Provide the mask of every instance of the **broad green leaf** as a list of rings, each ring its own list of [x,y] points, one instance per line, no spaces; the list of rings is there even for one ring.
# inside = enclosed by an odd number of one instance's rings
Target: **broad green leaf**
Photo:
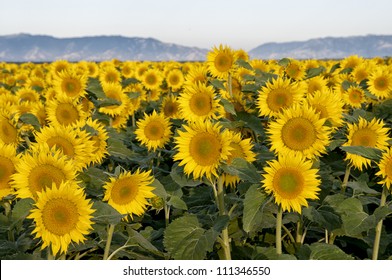
[[[245,122],[244,123],[244,126],[250,128],[256,133],[259,135],[263,136],[265,133],[263,125],[260,119],[256,116],[252,114],[250,114],[246,112],[238,112],[236,117],[235,118],[236,120]]]
[[[196,181],[188,177],[178,165],[179,164],[176,164],[172,166],[172,169],[170,173],[171,178],[180,186],[182,187],[187,186],[197,186],[201,184],[203,182],[199,181]]]
[[[378,192],[376,190],[369,188],[366,182],[364,181],[351,181],[347,183],[347,186],[353,189],[354,191],[354,193],[361,193],[374,194],[378,194]]]
[[[26,198],[18,201],[17,201],[12,210],[12,220],[16,221],[25,219],[26,217],[29,213],[32,208],[33,204],[34,204],[34,200],[30,198]]]
[[[336,69],[340,68],[340,63],[337,63],[333,65],[330,70],[329,73],[333,73]]]
[[[259,260],[263,259],[268,260],[296,260],[296,258],[294,255],[286,254],[282,254],[278,255],[276,252],[276,249],[273,247],[257,247],[256,250],[257,254],[255,258]]]
[[[124,143],[124,142],[119,139],[115,138],[109,138],[107,142],[108,144],[108,152],[110,156],[116,157],[124,159],[128,158],[132,156],[132,152],[131,151]]]
[[[29,113],[23,113],[19,118],[20,121],[26,124],[29,124],[33,126],[35,130],[39,130],[41,126],[39,121],[37,117],[33,114]]]
[[[289,65],[291,61],[289,58],[283,58],[278,61],[278,65],[285,67]]]
[[[129,242],[126,243],[130,244],[135,243],[139,245],[143,248],[150,252],[154,253],[154,254],[162,256],[163,254],[148,240],[142,235],[140,233],[129,227],[128,226],[127,231],[128,235],[130,239]]]
[[[314,243],[310,245],[311,252],[310,255],[310,260],[353,260],[354,258],[350,255],[347,254],[338,247],[335,245],[323,243]]]
[[[86,91],[90,93],[94,94],[97,99],[102,99],[107,98],[98,79],[96,78],[92,78],[90,77],[88,81],[88,85]]]
[[[260,87],[258,85],[254,84],[246,84],[242,86],[242,91],[245,92],[257,93],[257,91],[258,91]]]
[[[164,235],[164,240],[163,242],[166,249],[172,258],[179,260],[200,260],[205,258],[207,252],[212,251],[214,242],[215,242],[217,235],[212,229],[207,231],[201,227],[200,223],[195,215],[186,215],[188,216],[183,216],[173,221],[166,229]]]
[[[126,92],[127,96],[131,99],[133,99],[138,98],[141,94],[138,92]]]
[[[383,119],[388,118],[392,116],[392,99],[388,99],[378,104],[376,103],[373,107],[373,111],[376,116]]]
[[[97,210],[93,213],[93,218],[92,220],[97,223],[106,224],[106,225],[111,224],[115,225],[119,223],[123,217],[119,212],[107,203],[100,201],[94,201],[93,205],[93,209]]]
[[[242,59],[238,59],[236,62],[237,66],[238,64],[239,66],[249,70],[253,70],[253,67],[246,61]]]
[[[353,87],[357,85],[353,82],[351,82],[346,80],[344,81],[343,81],[341,85],[344,90],[346,91],[351,87]]]
[[[213,79],[215,80],[211,80],[210,82],[216,89],[227,90],[222,81],[217,79]]]
[[[234,158],[231,163],[232,164],[226,165],[221,166],[224,170],[224,171],[232,175],[235,175],[241,178],[242,180],[257,184],[261,182],[261,177],[256,168],[256,167],[242,158]]]
[[[392,214],[392,206],[381,206],[383,207],[379,207],[374,211],[373,215],[375,216],[375,220],[377,224],[380,220],[387,218],[386,217]]]
[[[184,210],[188,210],[188,208],[186,204],[180,197],[176,196],[171,196],[168,202],[168,205],[170,205],[178,209]]]
[[[343,146],[339,148],[348,153],[359,155],[372,160],[379,160],[381,157],[382,151],[376,148],[371,147],[357,146]]]
[[[138,79],[134,78],[126,78],[128,79],[123,79],[121,83],[123,88],[124,88],[131,84],[136,84],[140,82]]]
[[[233,104],[229,101],[227,99],[221,98],[220,102],[223,106],[226,112],[227,112],[233,115],[236,115],[236,112]]]
[[[153,193],[159,197],[166,199],[168,195],[164,187],[159,180],[155,178],[151,185],[153,187],[154,187]]]
[[[325,67],[321,66],[317,68],[311,68],[306,71],[307,75],[306,74],[306,79],[309,79],[313,77],[318,76],[326,70]]]
[[[258,225],[260,225],[263,218],[263,213],[262,204],[266,202],[267,197],[264,193],[260,191],[258,184],[252,184],[248,190],[245,195],[244,201],[243,222],[243,228],[245,232],[250,232],[256,230]]]
[[[340,216],[331,206],[327,205],[322,205],[317,209],[312,206],[303,209],[303,215],[312,222],[313,222],[326,229],[329,231],[340,228],[342,225],[342,221]]]
[[[97,101],[97,107],[104,107],[116,105],[117,107],[117,105],[121,105],[121,102],[115,99],[109,98],[105,98],[105,99]]]

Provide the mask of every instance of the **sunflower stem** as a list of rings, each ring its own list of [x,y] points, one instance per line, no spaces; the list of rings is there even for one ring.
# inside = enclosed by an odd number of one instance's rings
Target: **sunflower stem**
[[[378,258],[380,241],[381,237],[381,233],[383,224],[383,219],[381,219],[378,223],[375,230],[377,230],[376,231],[373,248],[372,256],[372,260],[377,260]],[[384,184],[381,196],[380,207],[381,207],[385,206],[386,200],[388,194],[388,190],[386,186]]]
[[[166,227],[169,225],[170,219],[170,207],[171,206],[167,205],[166,200],[164,204],[165,219],[165,223]]]
[[[50,247],[47,247],[47,260],[55,260],[55,258],[53,254],[52,255]]]
[[[283,254],[282,253],[282,239],[281,241],[282,233],[282,226],[283,210],[281,206],[279,206],[278,212],[276,220],[276,253],[279,255]]]
[[[228,74],[228,91],[231,98],[233,98],[232,85],[232,76],[230,72]]]
[[[347,166],[344,177],[343,181],[341,187],[342,185],[342,193],[344,194],[346,190],[349,177],[350,176],[351,166]]]
[[[224,198],[223,178],[221,175],[218,180],[217,192],[217,196],[218,206],[220,216],[226,215],[226,212]],[[223,243],[222,241],[222,246],[224,253],[224,259],[227,260],[231,260],[230,243],[227,225],[222,231],[221,236]]]
[[[104,252],[103,259],[103,260],[107,260],[109,255],[110,248],[115,226],[114,224],[110,224],[108,228],[108,233],[107,240]]]
[[[299,221],[297,223],[296,236],[296,240],[295,238],[296,243],[301,243],[302,237],[303,228],[302,227],[302,223],[303,222]]]

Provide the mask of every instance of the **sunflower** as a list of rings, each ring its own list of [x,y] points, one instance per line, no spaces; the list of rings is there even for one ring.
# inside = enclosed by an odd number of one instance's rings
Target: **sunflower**
[[[229,73],[233,70],[234,64],[236,60],[236,53],[229,47],[220,45],[218,48],[214,47],[207,55],[207,59],[206,63],[207,63],[208,70],[214,77],[222,79],[227,79]]]
[[[32,233],[36,235],[35,238],[42,238],[42,249],[50,246],[53,254],[62,253],[67,253],[68,247],[72,242],[80,243],[86,240],[86,236],[92,229],[92,215],[95,211],[92,207],[91,199],[87,199],[84,191],[73,181],[66,181],[38,193],[37,200],[27,219],[34,219],[35,227]]]
[[[389,130],[385,125],[383,121],[375,118],[370,121],[370,122],[360,116],[358,123],[348,124],[348,128],[347,142],[342,145],[345,146],[360,146],[376,148],[384,151],[387,150],[389,138],[388,134]],[[360,155],[349,153],[347,151],[345,160],[349,161],[351,165],[357,168],[361,171],[365,168],[371,164],[371,160]]]
[[[12,145],[16,147],[21,141],[20,132],[17,126],[17,120],[14,115],[9,112],[8,113],[6,109],[0,109],[0,143]]]
[[[15,173],[16,170],[15,167],[19,160],[20,156],[16,154],[16,149],[11,145],[4,144],[0,143],[0,201],[4,197],[8,195],[13,193],[10,183],[11,179],[11,175]]]
[[[303,99],[304,93],[304,88],[299,83],[289,82],[291,81],[280,77],[267,82],[265,86],[259,91],[259,95],[257,101],[257,106],[259,110],[259,116],[265,116],[276,117],[283,109],[288,108],[299,102]]]
[[[70,126],[66,127],[58,126],[46,126],[36,133],[35,138],[38,145],[44,143],[46,143],[50,148],[54,148],[61,151],[65,155],[67,156],[69,160],[73,161],[73,164],[77,170],[81,170],[86,167],[87,167],[90,162],[90,158],[93,153],[93,142],[90,142],[88,134],[83,136],[85,137],[82,137],[81,133],[78,133],[78,128],[74,128]]]
[[[340,67],[343,69],[352,69],[361,64],[361,62],[362,64],[364,59],[363,58],[358,56],[359,55],[352,55],[343,59],[340,63]]]
[[[142,77],[142,83],[146,89],[150,90],[154,90],[159,89],[163,80],[163,77],[161,72],[157,69],[152,68],[145,71]]]
[[[149,204],[148,199],[156,196],[152,191],[155,189],[151,185],[154,179],[151,175],[151,171],[140,171],[138,168],[135,173],[126,172],[119,175],[118,178],[110,178],[110,182],[108,182],[104,185],[105,193],[103,201],[108,201],[109,204],[121,214],[130,216],[135,215],[139,216],[143,214]]]
[[[326,147],[329,143],[330,129],[324,125],[325,121],[314,109],[305,104],[301,105],[295,105],[291,108],[285,109],[282,113],[278,115],[277,120],[271,121],[267,131],[271,145],[272,150],[279,154],[286,154],[289,152],[294,152],[294,154],[300,154],[309,159],[319,156],[324,153],[326,153]]]
[[[362,63],[356,66],[355,67],[351,73],[354,79],[358,84],[365,80],[369,77],[371,67],[368,61],[366,63]]]
[[[374,68],[377,69],[370,73],[370,75],[367,82],[368,88],[369,91],[380,99],[384,99],[390,97],[392,90],[392,75],[390,71],[389,71],[385,68]]]
[[[327,86],[327,80],[320,76],[316,76],[306,80],[307,90],[308,95],[310,95],[317,91],[318,91],[322,92],[326,90]]]
[[[63,155],[59,150],[50,149],[47,145],[42,144],[32,147],[31,151],[22,155],[21,159],[16,166],[16,171],[14,175],[12,175],[12,184],[16,191],[17,197],[22,198],[30,198],[37,199],[37,193],[51,187],[53,182],[58,186],[63,181],[74,180],[76,177],[76,170],[72,161],[69,161],[67,156]]]
[[[134,62],[128,61],[127,61],[123,63],[121,67],[121,73],[125,78],[129,78],[133,77],[134,73],[134,69],[135,67]]]
[[[34,90],[30,88],[23,87],[19,89],[18,89],[15,94],[17,97],[19,101],[19,103],[30,102],[34,102],[39,101],[40,97],[40,95]]]
[[[347,91],[343,93],[343,99],[345,103],[353,108],[361,108],[362,104],[366,102],[366,97],[363,89],[357,86],[350,86],[347,90]]]
[[[118,102],[119,104],[110,105],[106,106],[103,106],[99,108],[99,112],[106,114],[113,117],[113,116],[122,114],[128,105],[129,101],[128,97],[124,92],[120,83],[102,83],[102,88],[106,97],[110,99],[112,99]]]
[[[86,119],[88,115],[83,110],[83,106],[75,99],[63,95],[59,95],[56,99],[48,101],[46,105],[47,114],[48,122],[54,126],[67,126],[76,124],[78,121],[82,121]]]
[[[321,182],[317,175],[318,170],[312,168],[312,161],[304,159],[300,154],[295,155],[290,153],[285,156],[279,155],[278,160],[274,160],[267,162],[268,166],[264,168],[265,174],[263,174],[262,186],[267,194],[273,194],[276,203],[281,206],[284,211],[295,211],[301,214],[302,206],[308,207],[307,199],[318,199],[319,186]]]
[[[305,70],[302,63],[296,60],[291,60],[290,62],[284,70],[287,76],[290,78],[298,81],[303,79],[305,76]]]
[[[242,139],[241,134],[233,132],[230,132],[231,135],[230,140],[230,146],[232,149],[229,156],[227,160],[227,164],[231,164],[234,158],[241,158],[246,160],[247,162],[251,163],[255,161],[256,157],[255,153],[252,151],[253,145],[250,138]],[[235,186],[241,179],[237,176],[225,173],[222,174],[224,184],[227,186]]]
[[[182,88],[184,81],[184,77],[182,71],[178,69],[174,69],[170,71],[167,73],[166,78],[167,86],[172,89],[171,90],[175,92],[180,90]]]
[[[179,112],[179,104],[176,96],[175,96],[171,94],[166,96],[165,96],[161,104],[161,111],[164,115],[166,117],[173,119],[178,119],[180,115]]]
[[[317,91],[312,94],[314,95],[307,96],[306,100],[310,107],[314,108],[316,112],[320,114],[320,118],[326,119],[329,122],[333,129],[343,126],[343,108],[344,104],[341,98],[332,91],[328,90],[324,90],[322,91]]]
[[[184,172],[188,175],[193,174],[194,179],[199,179],[204,175],[211,180],[213,176],[218,177],[218,167],[222,162],[227,160],[230,155],[231,147],[230,133],[226,130],[223,130],[219,123],[213,124],[208,121],[206,122],[198,122],[183,126],[183,130],[178,131],[178,135],[175,139],[175,141],[177,152],[174,156],[174,161],[180,161],[179,165],[184,167]]]
[[[389,190],[392,183],[392,149],[391,147],[386,150],[385,150],[379,163],[378,162],[379,171],[375,174],[382,177],[382,180],[378,182],[381,184],[385,184]]]
[[[66,60],[57,60],[53,62],[50,65],[49,69],[48,69],[54,76],[58,76],[61,72],[66,70],[70,68],[71,67],[70,63]]]
[[[112,65],[110,64],[107,66],[100,70],[99,79],[102,84],[113,83],[117,83],[121,82],[121,76],[120,72]]]
[[[106,130],[105,126],[97,120],[92,120],[90,117],[85,123],[81,123],[79,127],[81,130],[77,132],[80,134],[83,132],[87,133],[87,135],[80,138],[90,138],[89,143],[91,143],[92,151],[89,157],[90,157],[89,162],[94,163],[101,163],[108,153],[107,146],[107,141],[109,137]]]
[[[169,142],[172,134],[169,119],[164,117],[162,114],[157,114],[155,109],[151,115],[144,114],[144,119],[137,122],[137,128],[135,132],[136,138],[139,141],[150,150],[154,151],[158,148],[163,148],[165,144]]]
[[[192,65],[191,69],[188,71],[185,77],[185,84],[194,84],[201,83],[206,84],[208,81],[207,77],[208,71],[208,70],[205,64],[200,64],[195,65]]]
[[[219,103],[219,100],[216,98],[214,89],[213,87],[198,83],[199,84],[188,85],[185,87],[183,93],[179,96],[178,100],[181,116],[186,120],[190,122],[201,121],[205,120],[216,119],[218,115],[223,113],[222,107]]]
[[[69,97],[73,98],[77,98],[82,97],[86,94],[85,90],[87,86],[87,76],[78,74],[74,71],[68,70],[64,70],[57,75],[54,80],[53,84],[54,88],[57,92],[62,93]]]

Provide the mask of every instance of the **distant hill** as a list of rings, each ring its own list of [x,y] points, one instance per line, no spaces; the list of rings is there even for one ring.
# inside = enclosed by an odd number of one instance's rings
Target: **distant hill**
[[[209,50],[195,47],[187,47],[175,44],[161,42],[153,38],[149,38],[114,36],[101,36],[66,38],[56,38],[51,36],[23,34],[0,36],[0,61],[21,62],[25,61],[38,62],[65,59],[71,61],[87,60],[94,61],[110,60],[116,58],[120,60],[185,61],[204,61]],[[314,39],[303,41],[263,44],[249,51],[250,57],[256,59],[277,59],[285,57],[300,59],[313,58],[317,59],[342,58],[356,54],[363,57],[392,56],[392,35],[368,35],[366,36],[338,37],[330,37]]]
[[[392,56],[392,35],[369,35],[365,36],[339,37],[330,37],[307,40],[308,41],[300,41],[280,43],[269,43],[263,44],[249,51],[250,58],[271,59],[277,59],[285,57],[289,57],[299,59],[306,59],[310,58],[319,59],[343,58],[352,55],[357,55],[367,58],[379,56],[381,57],[388,56]]]
[[[101,36],[70,38],[57,38],[49,36],[22,34],[0,36],[0,61],[12,61],[16,62],[29,61],[33,62],[52,61],[61,59],[65,59],[71,61],[88,60],[93,61],[101,61],[116,58],[120,60],[141,60],[164,61],[172,60],[177,61],[184,61],[205,60],[206,56],[207,50],[194,47],[188,47],[162,42],[152,38],[148,38],[113,36]]]

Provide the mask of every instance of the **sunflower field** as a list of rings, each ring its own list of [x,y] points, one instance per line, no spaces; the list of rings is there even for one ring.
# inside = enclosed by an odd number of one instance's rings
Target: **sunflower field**
[[[392,259],[392,205],[391,201],[392,163],[392,58],[364,58],[353,55],[340,60],[262,60],[250,59],[245,51],[221,45],[212,48],[203,62],[104,61],[100,62],[60,60],[48,63],[0,63],[0,259],[118,260],[125,259],[149,260],[192,259],[290,260],[327,259],[339,260],[374,259]]]

